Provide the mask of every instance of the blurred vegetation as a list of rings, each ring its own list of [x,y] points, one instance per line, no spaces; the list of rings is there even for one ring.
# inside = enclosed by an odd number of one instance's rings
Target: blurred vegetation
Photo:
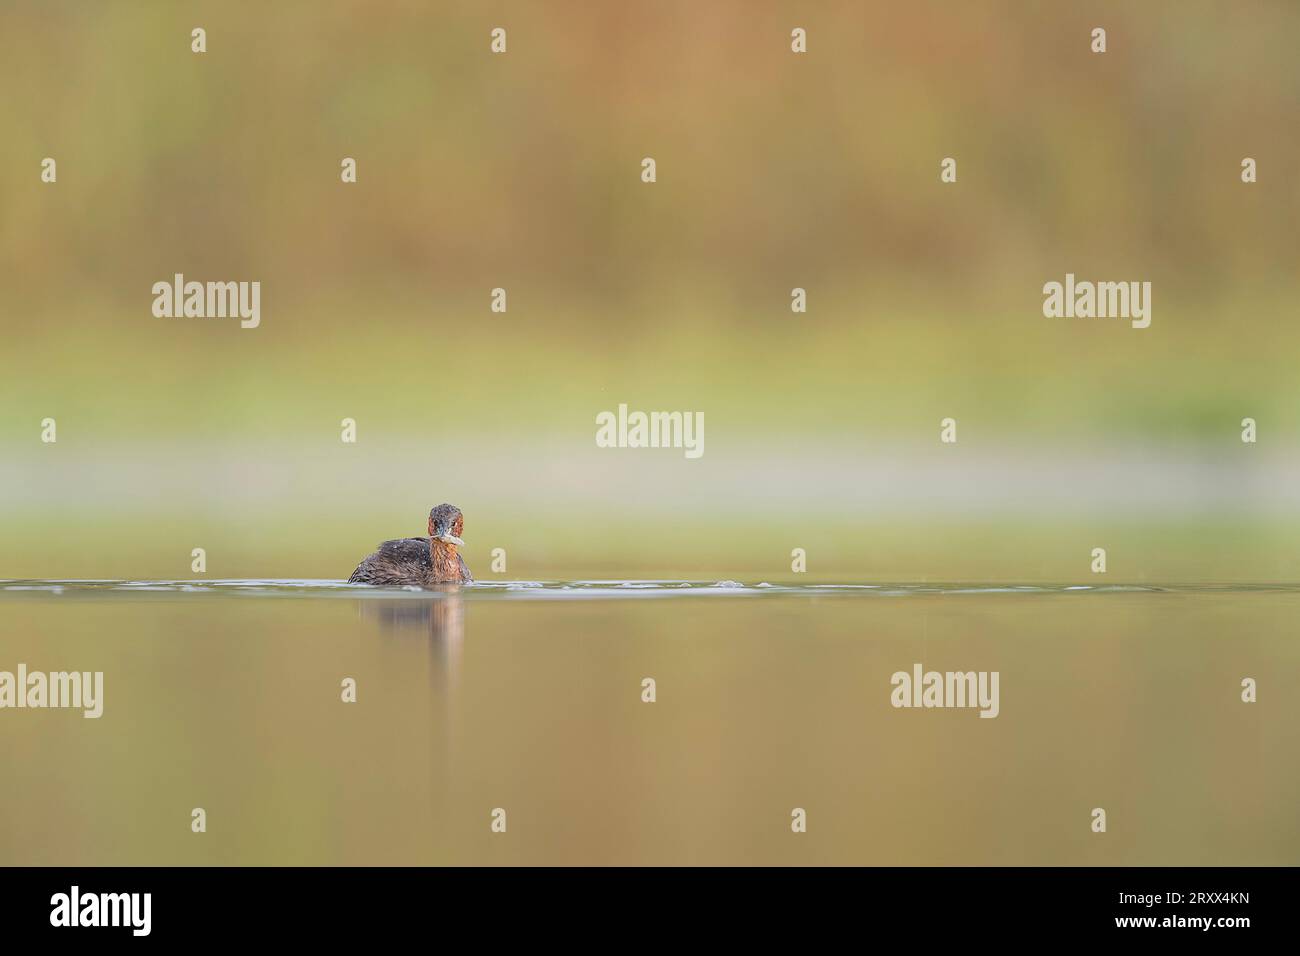
[[[377,538],[418,531],[423,510],[449,498],[497,542],[535,557],[534,567],[766,567],[749,543],[771,527],[776,566],[801,537],[819,536],[841,574],[1032,575],[1058,541],[1074,555],[1076,514],[1005,513],[993,523],[1012,536],[1032,527],[1030,554],[980,545],[989,516],[975,509],[920,532],[927,511],[873,515],[869,503],[823,489],[839,469],[913,454],[950,414],[961,422],[962,455],[1149,453],[1153,480],[1209,481],[1177,462],[1232,460],[1243,416],[1261,422],[1259,457],[1281,481],[1300,433],[1295,386],[1300,71],[1293,65],[1300,7],[1278,3],[880,3],[670,2],[650,4],[412,2],[16,3],[0,9],[0,125],[0,441],[5,538],[0,574],[160,574],[194,539],[226,541],[229,573],[338,576]],[[1080,510],[1147,545],[1138,574],[1295,576],[1283,531],[1296,515],[1157,515],[1155,538],[1080,487]],[[623,401],[637,408],[704,410],[710,461],[745,462],[743,488],[694,481],[686,460],[674,484],[645,487],[625,452],[605,471],[590,457],[595,413]],[[1041,285],[1069,271],[1082,278],[1153,281],[1154,320],[1144,332],[1115,321],[1043,319]],[[150,285],[179,271],[189,278],[261,281],[262,325],[152,317]],[[807,459],[800,481],[820,524],[793,514],[770,464]],[[362,437],[343,471],[337,423],[355,417]],[[893,533],[903,550],[870,556],[861,543]],[[39,445],[39,421],[58,418],[59,445]],[[112,534],[115,562],[77,539]],[[488,31],[506,26],[510,52],[490,55]],[[791,27],[808,29],[809,54],[789,53]],[[938,183],[943,156],[958,158],[958,184]],[[339,183],[341,157],[358,159],[359,183]],[[1109,53],[1088,52],[1094,25],[1108,28]],[[38,181],[42,157],[58,159],[58,185]],[[1240,183],[1241,157],[1258,159],[1260,182]],[[489,289],[508,289],[509,312],[489,312]],[[658,183],[639,183],[641,157],[657,158]],[[808,289],[808,314],[789,312],[792,287]],[[207,29],[208,53],[190,53],[192,27]],[[945,528],[965,526],[961,553]],[[201,462],[199,477],[167,463]]]

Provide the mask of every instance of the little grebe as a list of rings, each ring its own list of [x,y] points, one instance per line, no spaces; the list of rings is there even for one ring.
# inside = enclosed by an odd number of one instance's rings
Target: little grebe
[[[383,541],[374,553],[363,560],[349,578],[349,583],[397,586],[427,586],[445,583],[471,583],[473,579],[458,549],[462,545],[463,516],[460,510],[451,504],[441,504],[431,510],[428,521],[428,536]]]

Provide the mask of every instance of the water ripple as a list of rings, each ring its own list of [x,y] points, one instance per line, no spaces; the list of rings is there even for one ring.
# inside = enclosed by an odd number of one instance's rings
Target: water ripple
[[[171,597],[185,599],[193,595],[298,598],[328,597],[366,600],[372,598],[420,600],[455,594],[474,599],[575,600],[722,597],[893,597],[999,595],[1107,595],[1140,593],[1207,594],[1262,592],[1300,593],[1300,583],[1159,585],[1147,584],[1111,584],[1105,585],[982,583],[843,583],[797,584],[762,581],[751,584],[731,580],[707,581],[664,580],[484,581],[468,585],[447,585],[428,590],[415,587],[382,588],[336,580],[302,579],[93,580],[12,580],[0,580],[0,597],[44,596],[51,597]]]

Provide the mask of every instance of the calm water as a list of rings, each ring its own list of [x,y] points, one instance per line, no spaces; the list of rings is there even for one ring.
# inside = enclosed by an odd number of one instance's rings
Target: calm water
[[[103,671],[103,717],[84,720],[80,710],[0,709],[0,748],[7,784],[0,793],[0,862],[41,864],[722,863],[1177,864],[1300,864],[1300,655],[1294,631],[1300,588],[1031,587],[956,585],[793,586],[783,582],[510,582],[437,592],[371,590],[329,581],[0,581],[0,671]],[[999,672],[999,716],[988,720],[969,708],[893,708],[891,675],[920,663],[925,670]],[[1106,808],[1107,833],[1090,832],[1092,808]],[[1242,703],[1242,678],[1258,681],[1258,703]],[[193,807],[207,811],[207,833],[190,832]],[[790,832],[794,807],[807,811],[807,833]],[[341,681],[356,679],[357,703],[341,702]],[[493,809],[506,810],[507,832],[491,832]],[[642,679],[655,679],[656,702],[642,702]]]

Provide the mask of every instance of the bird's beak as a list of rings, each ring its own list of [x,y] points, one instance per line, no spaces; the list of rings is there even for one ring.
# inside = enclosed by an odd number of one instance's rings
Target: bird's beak
[[[434,539],[446,544],[450,544],[458,546],[464,546],[464,540],[450,533],[450,528],[447,524],[443,524],[435,528]]]

